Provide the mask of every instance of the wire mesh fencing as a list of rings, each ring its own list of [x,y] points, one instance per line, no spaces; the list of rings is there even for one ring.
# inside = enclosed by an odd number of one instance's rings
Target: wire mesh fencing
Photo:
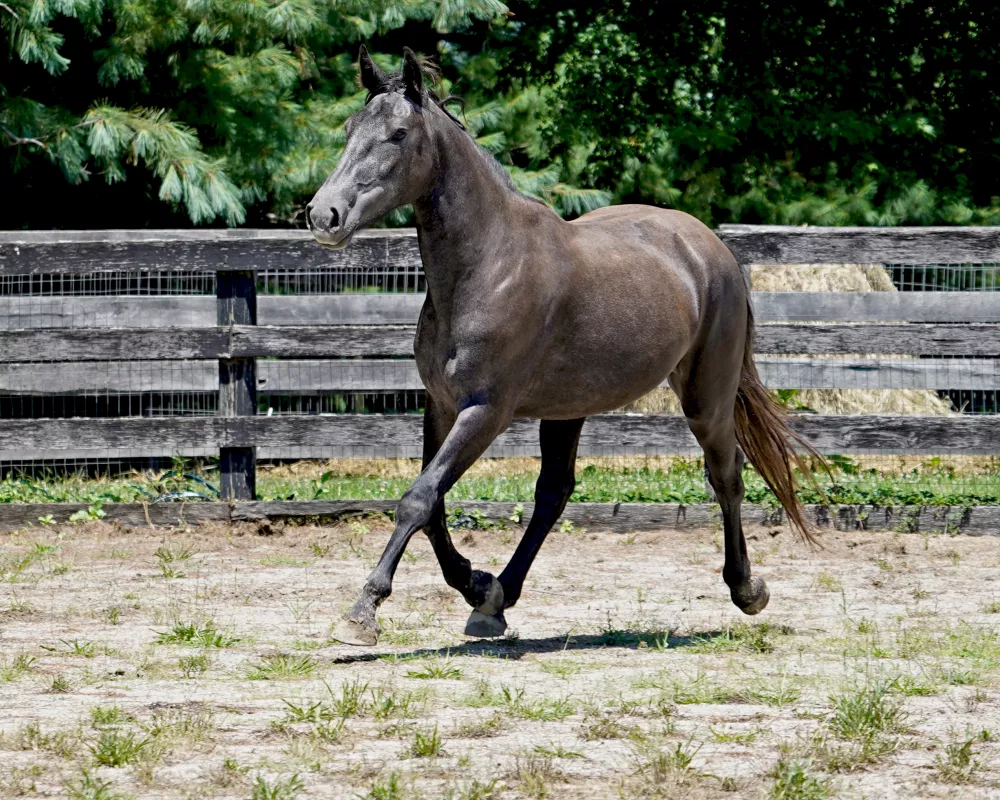
[[[831,355],[757,354],[761,375],[783,406],[799,415],[950,417],[997,414],[997,360],[985,357],[883,355],[874,337],[864,353]],[[214,361],[126,359],[102,362],[35,361],[0,365],[0,419],[163,417],[210,417],[218,414],[219,364]],[[0,329],[186,326],[216,324],[215,275],[209,272],[146,271],[61,275],[3,276],[0,280]],[[415,415],[423,411],[425,396],[413,359],[262,358],[257,361],[257,413],[262,416]],[[1000,502],[1000,474],[996,458],[987,453],[915,452],[908,448],[867,447],[855,440],[829,457],[833,477],[820,477],[819,495],[805,485],[806,499],[854,502],[975,504]],[[373,441],[370,445],[259,447],[256,455],[263,463],[257,492],[265,499],[397,497],[419,469],[417,445],[392,445]],[[263,318],[279,307],[289,320],[336,320],[343,299],[395,297],[419,302],[426,285],[418,263],[371,268],[267,269],[257,274],[258,305]],[[709,500],[696,445],[665,454],[655,445],[628,448],[611,443],[588,451],[581,461],[577,499],[697,502]],[[909,265],[887,264],[756,270],[754,289],[772,293],[891,293],[992,292],[997,288],[1000,265]],[[31,477],[54,481],[76,474],[112,476],[182,473],[211,477],[215,450],[204,446],[166,452],[153,441],[116,450],[11,450],[0,452],[0,472],[9,482]],[[487,459],[452,492],[459,498],[529,501],[538,464],[534,446],[500,448],[505,458]],[[664,386],[616,413],[646,415],[679,415],[679,404]],[[748,500],[765,498],[766,489],[755,476],[748,478]],[[400,321],[416,321],[411,304],[400,306]],[[963,299],[950,315],[961,315]]]

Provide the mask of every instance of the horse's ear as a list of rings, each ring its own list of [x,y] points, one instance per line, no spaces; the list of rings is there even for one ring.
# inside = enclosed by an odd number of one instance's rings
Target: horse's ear
[[[377,66],[371,58],[364,44],[361,44],[359,52],[359,67],[361,84],[369,93],[373,94],[384,84],[386,77],[382,70]]]
[[[409,47],[404,47],[403,76],[406,96],[417,105],[421,105],[423,101],[423,76],[421,64],[415,53]]]

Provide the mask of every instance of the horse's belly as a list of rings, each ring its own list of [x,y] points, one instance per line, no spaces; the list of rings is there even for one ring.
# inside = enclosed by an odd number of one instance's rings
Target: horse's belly
[[[556,355],[542,360],[520,398],[515,413],[519,417],[570,419],[611,411],[634,401],[661,385],[675,368],[688,349],[687,342],[675,335],[657,340],[624,338],[616,341],[637,343],[641,345],[562,350]]]

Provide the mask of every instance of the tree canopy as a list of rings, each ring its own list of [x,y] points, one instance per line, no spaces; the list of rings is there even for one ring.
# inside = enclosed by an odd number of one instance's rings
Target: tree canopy
[[[384,68],[396,68],[403,43],[434,57],[442,70],[443,92],[464,95],[466,126],[510,170],[517,185],[570,217],[608,202],[645,202],[687,210],[713,225],[729,221],[833,224],[1000,224],[1000,21],[989,5],[968,0],[836,0],[808,5],[751,0],[708,0],[697,4],[542,0],[252,0],[6,0],[0,3],[0,36],[6,46],[0,60],[0,179],[6,200],[3,228],[55,228],[301,224],[301,208],[337,162],[343,143],[342,122],[363,103],[353,65],[363,40]],[[404,210],[389,223],[406,222]]]

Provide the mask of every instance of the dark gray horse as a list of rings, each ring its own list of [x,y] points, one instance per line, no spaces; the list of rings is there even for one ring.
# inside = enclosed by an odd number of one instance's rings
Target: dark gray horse
[[[764,478],[799,531],[810,536],[795,494],[793,434],[759,380],[752,354],[753,325],[747,279],[731,252],[705,225],[685,213],[638,205],[603,208],[566,223],[546,206],[517,192],[505,170],[476,143],[425,87],[421,61],[407,48],[401,73],[383,73],[361,47],[360,78],[369,95],[365,108],[346,122],[347,144],[338,165],[307,207],[307,222],[317,242],[335,248],[347,247],[354,232],[403,204],[413,204],[427,291],[415,338],[415,359],[426,390],[423,471],[397,505],[394,533],[355,605],[336,629],[335,638],[345,643],[371,645],[377,641],[376,609],[390,594],[394,572],[411,536],[421,528],[427,533],[446,579],[474,608],[465,631],[472,636],[496,636],[507,628],[503,611],[517,603],[529,567],[573,491],[576,452],[585,417],[621,407],[668,380],[705,455],[708,476],[722,509],[725,541],[724,577],[734,603],[748,615],[761,612],[770,598],[764,581],[752,576],[740,519],[744,452]],[[533,515],[511,561],[498,577],[477,570],[455,549],[446,526],[444,496],[515,417],[540,418],[541,465]]]

